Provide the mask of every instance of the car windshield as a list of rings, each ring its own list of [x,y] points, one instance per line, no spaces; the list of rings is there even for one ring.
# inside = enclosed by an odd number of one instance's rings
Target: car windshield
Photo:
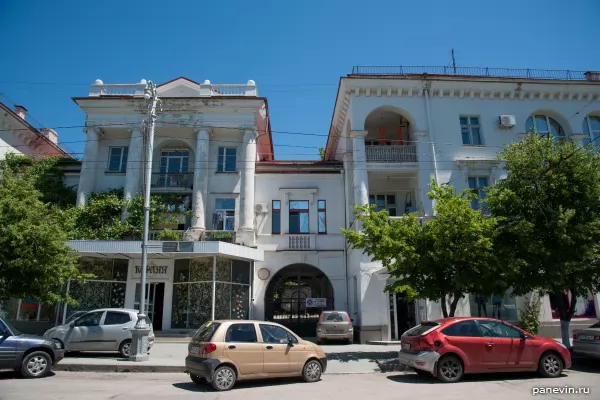
[[[209,342],[212,337],[214,333],[220,325],[218,322],[208,321],[200,327],[194,336],[194,338],[202,342]]]
[[[345,313],[333,312],[324,312],[323,315],[322,321],[327,322],[349,322]]]
[[[65,325],[70,323],[79,317],[87,313],[87,311],[77,311],[67,318],[64,324],[66,324]]]
[[[439,323],[435,322],[423,322],[423,323],[417,326],[410,329],[404,333],[404,336],[419,336],[432,329],[440,325]]]
[[[2,328],[2,322],[11,330],[14,336],[17,336],[22,334],[22,332],[21,332],[13,326],[7,321],[3,321],[0,321],[0,328]]]

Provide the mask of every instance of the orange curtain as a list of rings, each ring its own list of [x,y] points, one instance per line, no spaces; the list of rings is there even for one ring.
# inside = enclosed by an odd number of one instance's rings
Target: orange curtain
[[[385,143],[385,129],[384,127],[380,127],[379,130],[379,145],[384,145]]]
[[[403,130],[401,126],[399,129],[398,127],[398,132],[400,145],[404,145]]]

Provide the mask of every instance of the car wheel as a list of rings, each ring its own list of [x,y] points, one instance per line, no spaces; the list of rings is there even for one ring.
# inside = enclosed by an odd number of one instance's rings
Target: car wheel
[[[451,383],[459,381],[462,377],[463,373],[463,367],[461,361],[455,356],[449,355],[443,357],[438,361],[437,368],[437,378],[441,381],[447,383]]]
[[[319,361],[314,360],[310,360],[304,366],[302,375],[304,380],[307,382],[315,382],[320,380],[322,372],[322,367]]]
[[[236,381],[236,372],[231,367],[227,366],[221,366],[214,371],[212,380],[211,384],[214,389],[220,391],[226,391],[231,389],[234,385]]]
[[[206,379],[199,376],[198,375],[190,374],[190,377],[193,382],[198,385],[203,385],[207,383]]]
[[[47,375],[51,370],[52,362],[51,358],[49,354],[43,351],[36,351],[27,355],[22,362],[21,373],[24,377],[29,378],[39,378]]]
[[[129,358],[131,354],[131,341],[132,340],[128,339],[123,341],[119,347],[119,354],[124,358]]]
[[[548,352],[544,353],[540,359],[538,367],[538,371],[543,377],[552,378],[560,376],[562,372],[563,368],[563,362],[560,356],[554,352]]]

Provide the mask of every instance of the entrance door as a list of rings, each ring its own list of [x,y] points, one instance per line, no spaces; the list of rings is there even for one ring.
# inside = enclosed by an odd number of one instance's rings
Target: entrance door
[[[150,283],[146,283],[146,289],[145,294],[146,306],[145,315],[149,318],[152,323],[153,330],[157,331],[162,329],[162,323],[164,299],[164,292],[165,284],[162,282],[152,282]],[[137,282],[135,295],[134,308],[139,310],[140,304],[140,284]]]
[[[390,303],[390,317],[391,339],[399,341],[403,333],[416,325],[416,305],[414,301],[406,301],[403,293],[394,293],[389,295]]]

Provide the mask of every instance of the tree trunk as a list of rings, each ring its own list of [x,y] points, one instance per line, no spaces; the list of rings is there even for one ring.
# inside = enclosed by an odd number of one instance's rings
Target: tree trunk
[[[449,315],[450,317],[454,317],[458,303],[461,297],[461,293],[455,293],[453,296],[452,303],[451,301],[450,307],[450,311]]]
[[[440,300],[443,317],[446,318],[448,317],[447,303],[446,294],[444,293],[441,298]]]

